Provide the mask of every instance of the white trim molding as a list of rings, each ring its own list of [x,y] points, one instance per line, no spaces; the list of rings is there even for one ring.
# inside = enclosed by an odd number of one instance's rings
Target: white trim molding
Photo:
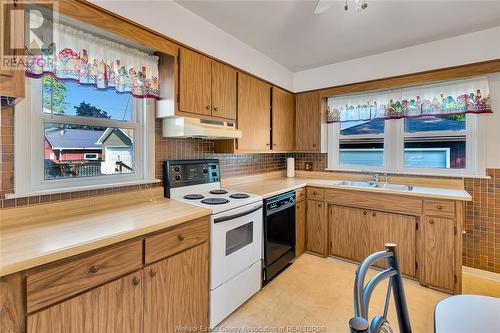
[[[26,79],[26,98],[16,105],[14,142],[15,146],[14,172],[15,174],[14,197],[45,193],[52,193],[139,184],[156,182],[155,175],[155,110],[156,102],[152,99],[133,99],[131,121],[120,121],[109,119],[103,119],[61,115],[42,112],[42,84],[40,79]],[[96,176],[54,179],[46,180],[44,176],[44,135],[46,122],[55,123],[64,123],[95,126],[103,126],[133,130],[133,150],[134,172],[129,174],[103,175]]]

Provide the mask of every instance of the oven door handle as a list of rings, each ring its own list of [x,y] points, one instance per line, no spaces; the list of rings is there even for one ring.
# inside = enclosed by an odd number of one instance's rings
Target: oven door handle
[[[250,214],[262,208],[264,206],[260,205],[258,206],[246,211],[232,215],[224,216],[214,219],[214,223],[218,223],[234,219]]]

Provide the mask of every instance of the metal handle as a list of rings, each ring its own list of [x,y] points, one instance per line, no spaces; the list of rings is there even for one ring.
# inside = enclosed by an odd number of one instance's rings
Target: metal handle
[[[182,235],[178,235],[178,239],[179,241],[183,241],[185,238],[186,237]]]
[[[437,205],[437,209],[439,210],[442,210],[443,208],[443,206],[439,205]]]
[[[318,207],[321,208],[322,206],[321,202],[319,205],[318,203]]]
[[[219,109],[218,107],[214,107],[213,111],[217,112]]]
[[[135,286],[139,285],[141,280],[139,278],[135,277],[134,277],[132,281]]]
[[[259,205],[247,211],[241,212],[243,213],[239,213],[232,215],[224,216],[214,219],[214,223],[218,223],[230,220],[247,215],[252,213],[262,208],[262,205]]]
[[[434,224],[434,220],[432,219],[430,219],[429,222],[429,224]]]
[[[367,210],[363,211],[363,215],[367,215],[367,211],[365,211]]]
[[[372,212],[372,216],[375,217],[376,216],[376,212]]]
[[[210,110],[210,105],[207,105],[206,108],[208,110]]]
[[[270,146],[270,144],[268,143],[266,143],[266,146]]]
[[[155,277],[157,273],[158,272],[156,272],[152,270],[150,272],[150,276],[153,277]]]
[[[92,265],[89,269],[89,273],[97,273],[99,271],[99,267],[95,265]]]

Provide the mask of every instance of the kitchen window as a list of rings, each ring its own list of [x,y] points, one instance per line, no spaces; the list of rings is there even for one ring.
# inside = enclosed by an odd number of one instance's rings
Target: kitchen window
[[[335,170],[361,171],[366,170],[397,173],[452,176],[457,175],[484,176],[484,164],[484,116],[479,113],[490,113],[487,81],[484,77],[395,90],[334,97],[328,99],[328,139],[328,169]]]
[[[158,58],[141,50],[117,43],[65,25],[54,24],[59,39],[55,41],[53,49],[28,54],[26,70],[26,98],[16,106],[15,121],[16,125],[15,138],[16,151],[15,168],[15,196],[145,183],[154,182],[154,166],[155,107],[158,94]],[[33,40],[29,46],[33,48]]]

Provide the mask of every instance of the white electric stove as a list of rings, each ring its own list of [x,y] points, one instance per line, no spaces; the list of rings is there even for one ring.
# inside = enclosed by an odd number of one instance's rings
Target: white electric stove
[[[207,208],[212,210],[210,230],[210,328],[213,328],[241,305],[261,288],[262,272],[263,208],[262,210],[263,197],[256,195],[231,192],[221,189],[220,180],[220,168],[218,160],[176,160],[164,162],[164,186],[165,196],[173,199]]]

